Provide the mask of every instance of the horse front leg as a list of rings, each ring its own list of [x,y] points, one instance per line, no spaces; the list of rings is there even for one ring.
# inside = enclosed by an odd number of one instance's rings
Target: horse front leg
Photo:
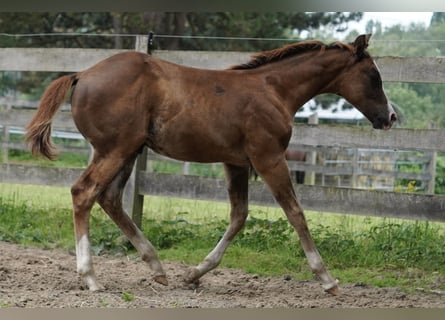
[[[248,185],[249,169],[244,167],[239,167],[225,164],[225,170],[231,207],[230,218],[230,223],[228,228],[220,240],[215,247],[198,266],[190,269],[184,276],[184,281],[187,283],[197,283],[202,276],[209,271],[217,267],[221,261],[226,250],[235,236],[243,227],[247,217],[248,211]]]
[[[264,159],[261,163],[254,164],[255,168],[259,174],[265,181],[271,190],[275,198],[284,211],[290,223],[294,228],[298,235],[312,272],[320,279],[326,292],[334,295],[338,295],[338,281],[331,276],[325,267],[322,259],[310,234],[302,207],[299,202],[294,191],[292,184],[288,167],[284,157],[278,158],[273,161],[268,161]],[[268,163],[274,165],[263,165]]]

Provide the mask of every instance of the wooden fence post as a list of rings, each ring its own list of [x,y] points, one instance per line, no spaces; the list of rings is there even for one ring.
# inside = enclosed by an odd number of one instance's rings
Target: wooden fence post
[[[139,172],[145,171],[146,167],[147,159],[147,149],[148,148],[144,147],[141,154],[137,158],[132,172],[128,180],[124,190],[123,199],[123,206],[125,210],[139,228],[141,228],[142,222],[142,218],[144,197],[139,191]]]
[[[2,149],[2,162],[4,163],[8,163],[9,157],[9,148],[8,146],[10,134],[9,136],[9,128],[8,126],[4,126],[2,132],[3,130]]]
[[[430,175],[430,180],[428,181],[426,190],[428,194],[434,194],[435,192],[435,182],[436,170],[437,152],[433,151],[428,153],[430,156],[430,161],[428,165],[428,169],[427,171]]]
[[[10,141],[10,137],[9,126],[3,126],[3,130],[2,149],[2,158],[3,163],[8,163],[9,159],[9,147],[8,145]],[[6,105],[6,111],[10,111],[12,108],[12,101],[10,104],[8,100],[8,102]]]
[[[432,151],[427,153],[430,157],[430,161],[427,166],[427,170],[426,170],[430,175],[430,180],[427,182],[426,191],[429,194],[434,194],[435,192],[435,183],[436,169],[437,153],[436,151]],[[430,122],[429,127],[429,129],[436,129],[436,126],[434,122]]]
[[[143,147],[141,154],[137,158],[132,172],[126,185],[124,189],[123,200],[123,206],[128,215],[130,216],[137,226],[141,229],[142,225],[142,218],[144,197],[139,191],[139,171],[145,171],[147,163],[147,148]],[[146,53],[148,49],[148,40],[147,36],[136,36],[135,51],[142,52]]]
[[[310,185],[315,185],[315,172],[311,171],[305,175],[305,184]],[[316,163],[316,151],[311,151],[307,153],[306,163],[313,165],[317,164]],[[319,114],[315,113],[308,118],[308,124],[311,125],[317,125],[319,121],[318,120],[318,115]]]

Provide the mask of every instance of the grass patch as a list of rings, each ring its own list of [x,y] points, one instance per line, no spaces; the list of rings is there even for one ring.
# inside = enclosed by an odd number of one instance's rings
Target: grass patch
[[[121,296],[122,300],[126,302],[130,302],[134,300],[134,295],[128,292],[122,292]]]
[[[54,161],[39,157],[39,158],[34,157],[27,151],[11,149],[8,154],[9,162],[14,163],[19,163],[30,164],[48,167],[85,167],[88,163],[88,155],[84,153],[74,153],[64,152],[60,153],[58,159]]]
[[[407,290],[413,290],[417,287],[445,290],[445,225],[440,223],[374,218],[312,212],[307,212],[309,227],[320,252],[329,270],[343,283],[364,283],[376,286],[398,286]],[[160,257],[165,260],[181,261],[190,264],[197,264],[211,251],[228,226],[229,207],[227,203],[187,200],[150,196],[146,198],[142,230],[159,251]],[[74,249],[74,238],[69,188],[23,186],[0,184],[0,240],[52,248]],[[242,269],[248,272],[263,275],[281,276],[288,275],[295,279],[310,279],[312,276],[295,232],[284,218],[280,209],[251,205],[249,218],[245,227],[235,239],[223,259],[222,266]],[[93,253],[97,254],[104,252],[120,252],[126,254],[136,254],[132,246],[122,241],[121,232],[96,205],[91,214],[91,237]]]
[[[18,201],[17,198],[5,198],[0,196],[0,241],[5,241],[23,244],[24,245],[38,245],[46,248],[63,247],[71,246],[73,239],[73,224],[72,219],[66,219],[66,217],[71,217],[71,213],[65,209],[51,210],[44,208],[36,208],[28,206],[25,202]]]

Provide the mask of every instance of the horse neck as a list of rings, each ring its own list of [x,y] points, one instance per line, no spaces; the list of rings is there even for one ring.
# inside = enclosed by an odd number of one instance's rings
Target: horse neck
[[[291,114],[295,114],[302,105],[317,95],[323,93],[336,93],[336,80],[341,73],[351,64],[352,56],[347,50],[332,50],[321,52],[317,51],[291,57],[265,65],[262,70],[265,81],[270,85],[275,88],[275,91],[287,105]]]

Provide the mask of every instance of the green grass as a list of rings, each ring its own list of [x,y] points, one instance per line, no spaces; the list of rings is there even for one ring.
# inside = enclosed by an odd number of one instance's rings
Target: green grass
[[[313,212],[306,212],[310,230],[329,271],[343,283],[355,283],[362,282],[376,286],[397,286],[410,291],[418,287],[445,290],[445,225],[437,223],[364,217]],[[195,264],[201,261],[220,239],[228,224],[229,208],[227,203],[146,196],[144,206],[143,231],[159,251],[160,257],[165,260],[181,261],[190,264]],[[72,249],[74,245],[73,228],[69,188],[0,184],[0,240],[50,248]],[[243,231],[237,236],[224,257],[222,266],[242,269],[248,272],[263,275],[283,276],[288,275],[297,280],[313,278],[295,233],[288,223],[280,209],[271,207],[251,206],[249,218]],[[132,246],[122,240],[120,231],[96,205],[91,214],[91,237],[93,252],[98,254],[104,251],[137,255]]]

